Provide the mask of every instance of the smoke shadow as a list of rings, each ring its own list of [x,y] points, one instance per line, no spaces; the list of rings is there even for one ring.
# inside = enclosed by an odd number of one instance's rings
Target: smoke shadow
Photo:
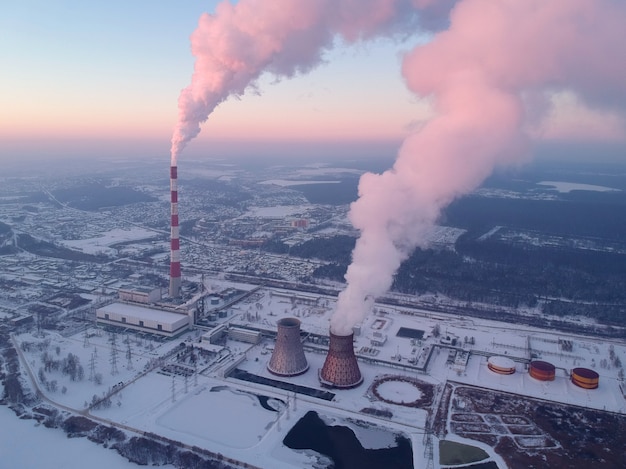
[[[230,378],[238,379],[244,381],[270,386],[276,388],[325,400],[332,401],[335,395],[334,393],[317,389],[277,380],[258,375],[253,374],[241,369],[235,368],[229,375]]]
[[[308,411],[292,428],[283,439],[283,444],[292,449],[310,449],[329,457],[333,462],[333,469],[413,469],[413,457],[410,439],[399,435],[395,438],[397,446],[388,448],[372,449],[364,448],[351,428],[344,426],[336,425],[328,426],[315,411]]]

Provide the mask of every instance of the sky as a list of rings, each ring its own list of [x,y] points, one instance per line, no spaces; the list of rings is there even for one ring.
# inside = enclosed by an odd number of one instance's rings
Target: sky
[[[112,156],[123,156],[124,152],[168,155],[171,135],[177,116],[177,102],[180,91],[189,84],[194,64],[189,37],[196,27],[201,13],[214,11],[216,1],[149,2],[144,0],[98,2],[27,0],[4,5],[0,21],[0,55],[4,63],[0,82],[0,138],[3,142],[0,159],[45,153],[53,157],[76,153],[110,152]],[[405,88],[400,75],[400,54],[421,38],[409,38],[405,40],[378,40],[371,44],[340,48],[325,56],[325,62],[311,74],[278,83],[272,76],[262,76],[257,90],[249,90],[242,99],[231,99],[221,105],[204,127],[201,137],[189,147],[189,153],[197,156],[213,144],[228,152],[253,151],[256,142],[285,141],[283,146],[294,150],[294,141],[323,140],[325,149],[335,141],[340,150],[344,141],[363,140],[363,127],[374,129],[364,140],[390,141],[397,146],[405,133],[428,113],[428,106]]]
[[[30,157],[94,156],[115,157],[134,156],[167,157],[178,110],[177,102],[181,90],[189,85],[194,65],[189,39],[202,12],[214,12],[218,1],[194,0],[157,2],[135,1],[82,2],[75,0],[20,0],[5,4],[0,19],[0,55],[3,64],[0,76],[0,160]],[[423,125],[432,115],[429,97],[420,97],[408,90],[401,73],[401,56],[416,45],[431,40],[428,34],[416,27],[414,34],[346,46],[339,38],[333,51],[322,53],[323,62],[309,73],[280,81],[268,74],[262,74],[255,87],[238,99],[230,98],[220,104],[202,126],[202,131],[184,152],[192,157],[285,153],[294,155],[321,152],[341,155],[396,152],[405,137]],[[626,124],[617,113],[587,109],[574,95],[562,90],[551,98],[557,104],[538,133],[537,141],[626,143]]]

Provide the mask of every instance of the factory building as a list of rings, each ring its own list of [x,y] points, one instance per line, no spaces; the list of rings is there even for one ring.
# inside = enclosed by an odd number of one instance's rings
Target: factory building
[[[303,292],[286,291],[278,290],[270,290],[271,297],[284,298],[299,304],[312,306],[317,305],[321,299],[319,295],[303,293]]]
[[[258,344],[261,340],[261,333],[258,331],[241,327],[228,327],[228,335],[229,339],[234,340],[241,342],[253,344]]]
[[[162,297],[160,288],[140,287],[124,287],[119,289],[119,299],[123,301],[127,301],[145,304],[155,303],[161,300]]]
[[[166,337],[174,337],[186,331],[192,324],[192,318],[185,313],[180,313],[151,308],[123,303],[113,303],[96,310],[96,319],[98,324],[119,327],[155,334]]]

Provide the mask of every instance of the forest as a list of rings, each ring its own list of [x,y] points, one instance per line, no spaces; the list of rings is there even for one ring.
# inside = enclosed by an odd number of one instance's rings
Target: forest
[[[515,308],[533,307],[548,315],[589,317],[608,325],[626,326],[626,175],[612,167],[599,172],[584,168],[572,169],[565,180],[600,185],[602,190],[581,190],[575,187],[568,192],[558,192],[542,181],[560,181],[564,170],[561,166],[537,165],[511,175],[496,173],[485,182],[483,194],[475,193],[456,200],[443,211],[438,224],[467,230],[449,249],[417,249],[404,261],[394,277],[392,290],[410,294],[432,293],[444,295],[467,304],[485,303]],[[330,262],[316,269],[313,277],[343,282],[356,239],[348,236],[339,235],[329,238],[317,238],[289,248],[275,240],[264,249],[306,258],[315,258]],[[328,189],[330,185],[308,186],[306,196],[315,198]],[[347,198],[355,188],[350,181],[345,181],[335,189],[343,189]],[[489,235],[492,229],[498,234]]]

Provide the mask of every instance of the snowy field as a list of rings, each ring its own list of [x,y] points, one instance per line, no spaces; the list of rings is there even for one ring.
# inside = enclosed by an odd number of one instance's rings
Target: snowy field
[[[328,184],[339,183],[342,181],[334,180],[330,180],[326,181],[320,180],[297,180],[275,179],[263,181],[259,184],[269,184],[278,186],[283,187],[287,187],[297,185]]]
[[[0,467],[8,468],[39,469],[135,469],[139,467],[121,456],[116,452],[102,447],[84,438],[77,438],[69,439],[62,430],[45,428],[33,420],[19,420],[10,409],[0,405]],[[164,469],[173,468],[172,465],[159,466]]]
[[[153,231],[138,227],[134,227],[131,229],[114,229],[92,238],[76,240],[62,240],[61,242],[64,246],[90,254],[114,254],[117,252],[109,246],[117,243],[140,240],[159,236],[159,234]]]

